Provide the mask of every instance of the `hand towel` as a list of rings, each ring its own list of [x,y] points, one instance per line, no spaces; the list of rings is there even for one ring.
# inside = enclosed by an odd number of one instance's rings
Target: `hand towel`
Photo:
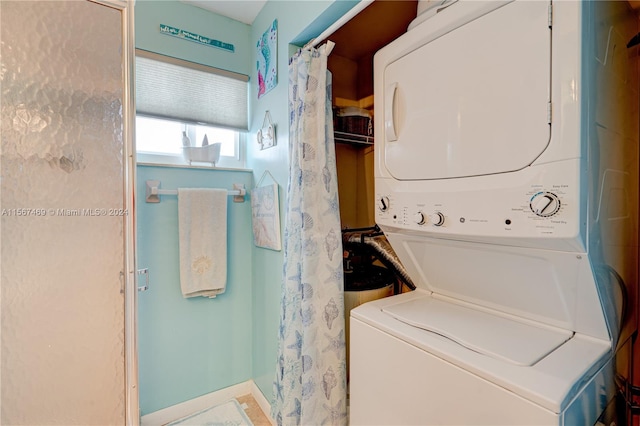
[[[200,296],[213,298],[225,291],[227,270],[227,191],[223,189],[200,189],[178,188],[178,210],[180,266],[180,281],[182,293],[185,298]]]

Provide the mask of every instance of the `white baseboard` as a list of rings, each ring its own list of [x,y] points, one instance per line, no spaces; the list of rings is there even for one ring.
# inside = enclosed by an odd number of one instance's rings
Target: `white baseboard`
[[[236,397],[252,393],[252,386],[256,388],[258,387],[250,380],[192,399],[148,414],[141,417],[141,426],[160,426],[188,415],[225,402]]]
[[[273,426],[276,423],[271,419],[270,414],[271,407],[267,399],[252,379],[248,381],[225,388],[164,409],[159,410],[141,417],[140,426],[160,426],[188,415],[225,402],[233,398],[239,397],[250,393],[254,398],[261,409]]]
[[[252,379],[250,381],[251,393],[265,415],[269,420],[272,425],[276,425],[275,421],[271,417],[270,413],[271,411],[271,407],[269,402],[266,398],[262,392]]]

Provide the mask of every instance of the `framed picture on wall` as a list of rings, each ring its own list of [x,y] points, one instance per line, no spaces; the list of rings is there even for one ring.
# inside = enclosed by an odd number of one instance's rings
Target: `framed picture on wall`
[[[277,85],[277,20],[274,20],[270,28],[265,31],[257,43],[257,63],[258,99],[267,93]]]
[[[252,218],[254,241],[256,246],[278,251],[281,251],[281,236],[280,221],[279,198],[279,188],[277,182],[269,185],[254,188],[251,192]]]

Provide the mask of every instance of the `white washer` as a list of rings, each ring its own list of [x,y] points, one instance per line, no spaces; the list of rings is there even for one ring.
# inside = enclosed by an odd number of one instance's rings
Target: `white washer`
[[[626,43],[638,32],[638,20],[626,2],[518,1],[457,1],[437,12],[376,54],[374,64],[377,222],[418,287],[416,291],[371,302],[351,310],[350,423],[355,425],[392,424],[520,424],[571,425],[594,424],[615,394],[615,349],[628,343],[635,326],[635,313],[622,313],[625,297],[637,294],[637,260],[638,97],[637,60],[627,53]]]

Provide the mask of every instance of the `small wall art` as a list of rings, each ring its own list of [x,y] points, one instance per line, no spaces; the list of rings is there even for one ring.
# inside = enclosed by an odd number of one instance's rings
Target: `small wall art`
[[[225,50],[232,53],[236,50],[233,44],[224,42],[207,37],[185,30],[164,24],[160,24],[160,32],[163,34],[179,38],[201,44]]]
[[[267,93],[277,85],[277,20],[274,20],[270,28],[265,31],[257,43],[257,49],[258,99]]]
[[[273,250],[281,251],[281,239],[279,199],[279,186],[271,174],[266,170],[255,188],[251,192],[252,218],[254,241],[256,246]],[[264,186],[260,186],[266,176],[270,177],[273,183]]]
[[[269,148],[270,148],[276,145],[275,125],[272,123],[271,116],[268,110],[265,113],[265,119],[264,117],[262,128],[258,130],[257,135],[257,141],[260,147],[260,151]]]

